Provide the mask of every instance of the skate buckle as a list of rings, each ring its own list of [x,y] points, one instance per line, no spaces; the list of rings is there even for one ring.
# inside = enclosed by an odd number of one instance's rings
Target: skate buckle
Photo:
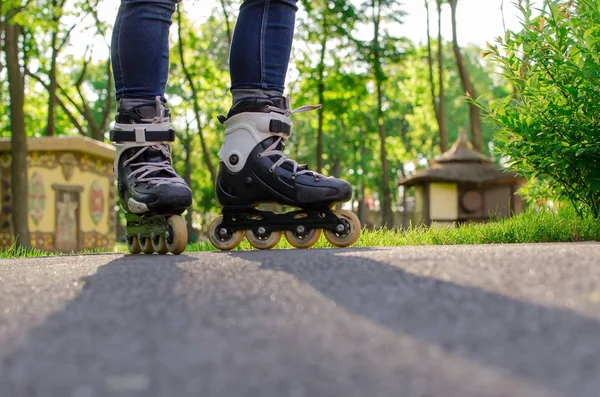
[[[133,131],[135,132],[135,136],[136,142],[145,142],[146,140],[146,130],[144,129],[139,129],[137,128]]]

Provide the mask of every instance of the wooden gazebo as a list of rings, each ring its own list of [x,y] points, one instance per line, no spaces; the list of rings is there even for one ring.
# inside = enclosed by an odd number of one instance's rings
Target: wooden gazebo
[[[500,169],[489,158],[474,150],[463,131],[450,150],[433,160],[430,168],[419,170],[413,175],[399,181],[399,185],[404,187],[403,204],[403,224],[446,226],[467,221],[488,221],[493,218],[505,218],[522,211],[522,199],[516,192],[524,181],[517,173]],[[414,200],[414,210],[407,212],[408,200]]]

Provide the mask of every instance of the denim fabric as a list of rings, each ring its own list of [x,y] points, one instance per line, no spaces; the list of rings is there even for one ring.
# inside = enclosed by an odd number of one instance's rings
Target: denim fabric
[[[237,24],[234,31],[230,57],[230,67],[232,90],[243,89],[253,89],[274,90],[283,93],[293,38],[295,21],[295,14],[297,9],[296,0],[245,0],[241,6]]]
[[[169,60],[169,30],[177,0],[122,0],[117,16],[112,37],[111,54],[117,99],[126,98],[153,99],[158,96],[164,97],[168,74]]]
[[[176,5],[180,0],[122,0],[113,31],[111,52],[117,99],[126,98],[136,98],[153,100],[157,96],[161,96],[163,100],[168,76],[169,58],[169,30]],[[241,6],[238,20],[235,28],[230,57],[230,66],[232,89],[258,89],[283,91],[290,55],[295,22],[296,0],[244,0]]]

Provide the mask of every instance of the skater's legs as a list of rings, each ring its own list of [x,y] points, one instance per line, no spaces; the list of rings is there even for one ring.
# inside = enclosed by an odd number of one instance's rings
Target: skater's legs
[[[170,121],[170,111],[166,108],[164,95],[168,76],[169,56],[169,44],[168,37],[171,20],[178,0],[122,0],[113,32],[111,54],[118,104],[114,127],[109,136],[117,148],[114,171],[118,184],[118,195],[121,206],[127,213],[127,242],[130,253],[181,253],[185,249],[187,238],[185,223],[179,215],[192,204],[192,193],[186,182],[173,170],[170,145],[176,136]]]
[[[238,20],[235,28],[230,57],[231,87],[235,102],[248,97],[255,97],[259,94],[270,96],[281,95],[284,90],[285,79],[289,62],[294,31],[295,15],[297,9],[296,0],[245,0],[241,6]]]
[[[114,27],[112,38],[111,53],[113,70],[115,81],[117,99],[127,98],[154,100],[157,95],[164,101],[164,94],[168,76],[169,56],[169,44],[168,37],[172,16],[179,0],[122,0]]]
[[[221,161],[216,184],[217,199],[223,207],[222,215],[212,222],[208,232],[211,243],[219,249],[228,250],[235,248],[245,236],[251,245],[260,249],[274,248],[284,232],[289,243],[298,248],[308,248],[315,244],[323,230],[327,239],[335,246],[344,247],[353,244],[360,234],[360,221],[349,211],[332,212],[332,204],[346,202],[351,198],[352,190],[350,184],[340,179],[325,177],[286,157],[283,151],[285,142],[292,133],[291,114],[316,109],[320,106],[305,106],[291,111],[288,100],[283,95],[293,36],[296,7],[296,0],[245,0],[242,5],[238,22],[235,29],[230,59],[233,104],[227,116],[219,116],[219,120],[225,125],[225,138],[219,154]],[[254,209],[257,204],[274,202],[302,209],[285,215]]]

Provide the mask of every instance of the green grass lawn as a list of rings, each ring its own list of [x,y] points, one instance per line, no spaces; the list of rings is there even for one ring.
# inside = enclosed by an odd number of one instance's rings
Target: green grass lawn
[[[477,244],[545,243],[556,242],[600,241],[600,220],[589,217],[583,218],[576,216],[573,211],[565,211],[558,214],[547,212],[535,212],[531,211],[515,217],[483,224],[468,224],[453,228],[445,228],[441,229],[420,227],[406,231],[394,230],[364,231],[354,247],[438,245]],[[12,249],[0,251],[0,258],[33,257],[60,254],[47,253],[34,249],[26,250]],[[217,251],[208,241],[189,244],[187,252],[212,251]],[[105,252],[127,252],[126,244],[118,244],[113,251],[85,251],[77,254],[85,254]],[[323,236],[313,248],[324,248],[331,247]],[[292,248],[283,237],[276,248],[284,249]],[[247,250],[252,248],[245,240],[236,250]]]

